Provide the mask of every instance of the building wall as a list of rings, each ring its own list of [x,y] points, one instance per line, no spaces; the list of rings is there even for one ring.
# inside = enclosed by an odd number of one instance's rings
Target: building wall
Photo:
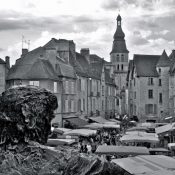
[[[5,91],[6,84],[5,80],[6,76],[6,69],[5,64],[0,64],[0,94]]]
[[[126,81],[128,69],[128,53],[112,53],[110,56],[112,64],[114,65],[114,77],[115,83],[118,87],[118,96],[120,97],[119,100],[119,110],[118,110],[120,114],[125,114],[127,112],[126,107],[126,95],[125,93],[121,93],[122,89],[125,90],[126,88]]]
[[[158,83],[158,89],[159,93],[158,96],[161,92],[162,96],[162,102],[161,104],[159,98],[158,101],[159,106],[158,104],[159,109],[158,114],[160,118],[166,118],[164,117],[169,116],[169,110],[170,112],[169,105],[169,76],[170,78],[169,73],[169,67],[160,67],[162,68],[157,68],[157,69],[161,69],[161,72],[159,72],[159,79],[161,79],[161,85],[160,87]],[[156,70],[158,71],[160,70]]]

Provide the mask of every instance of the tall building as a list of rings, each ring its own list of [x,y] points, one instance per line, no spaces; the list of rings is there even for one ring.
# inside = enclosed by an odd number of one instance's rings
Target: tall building
[[[113,39],[114,39],[113,42],[112,50],[110,53],[110,61],[112,64],[113,68],[113,72],[115,80],[115,83],[118,87],[118,94],[120,98],[120,113],[122,114],[126,113],[126,107],[125,109],[126,99],[126,80],[128,69],[128,56],[129,52],[126,46],[125,39],[125,35],[122,29],[122,19],[120,15],[118,15],[117,18],[117,28],[114,34]]]
[[[140,120],[140,121],[151,120],[161,121],[164,117],[169,115],[169,72],[171,63],[165,51],[163,51],[162,55],[141,55],[135,54],[133,60],[130,60],[128,75],[129,105],[129,113],[132,117],[132,115],[136,115]]]

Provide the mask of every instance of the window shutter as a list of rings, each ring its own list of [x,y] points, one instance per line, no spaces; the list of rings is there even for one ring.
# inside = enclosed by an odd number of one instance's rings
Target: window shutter
[[[65,112],[68,112],[68,100],[65,100]]]
[[[71,100],[71,112],[74,112],[74,100]]]
[[[158,105],[154,104],[154,114],[157,114],[157,106]]]
[[[148,114],[148,106],[149,105],[145,104],[145,114]]]

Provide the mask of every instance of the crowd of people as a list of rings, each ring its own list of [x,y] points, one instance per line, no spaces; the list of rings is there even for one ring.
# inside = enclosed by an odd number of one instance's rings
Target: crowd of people
[[[94,153],[99,145],[121,145],[120,138],[121,134],[120,136],[119,131],[114,129],[112,131],[111,129],[109,130],[105,129],[107,130],[98,130],[96,135],[95,135],[88,137],[80,137],[79,140],[78,144],[78,148],[81,154],[82,153]]]

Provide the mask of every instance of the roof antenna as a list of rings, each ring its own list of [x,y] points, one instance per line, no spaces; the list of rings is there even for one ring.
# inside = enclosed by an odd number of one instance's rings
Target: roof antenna
[[[27,39],[26,41],[24,35],[22,35],[22,50],[24,48],[24,44],[27,44],[28,52],[30,48],[30,40],[27,41]]]

